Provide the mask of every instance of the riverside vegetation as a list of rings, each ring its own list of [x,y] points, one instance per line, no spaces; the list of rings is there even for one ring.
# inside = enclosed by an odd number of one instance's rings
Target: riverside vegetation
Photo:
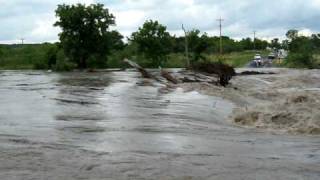
[[[166,68],[177,68],[186,67],[185,44],[185,38],[187,38],[189,43],[189,58],[192,63],[221,61],[235,67],[242,67],[246,65],[256,53],[260,53],[266,56],[269,52],[265,50],[268,47],[275,49],[284,49],[289,50],[289,56],[280,66],[295,68],[318,68],[319,64],[320,34],[313,34],[311,37],[299,36],[297,30],[289,30],[287,34],[287,40],[280,41],[276,38],[270,42],[258,39],[245,38],[239,41],[226,36],[222,37],[224,53],[222,57],[219,54],[219,37],[211,36],[196,29],[189,31],[186,37],[176,37],[168,32],[166,26],[162,25],[158,21],[148,20],[135,32],[130,36],[126,42],[121,34],[114,30],[110,30],[110,27],[116,25],[116,17],[109,12],[102,4],[94,4],[87,6],[79,4],[75,5],[63,5],[58,6],[56,13],[58,20],[54,25],[60,27],[63,31],[59,34],[60,42],[54,43],[16,45],[0,45],[0,69],[51,69],[59,71],[65,71],[77,68],[123,68],[127,66],[123,63],[123,58],[128,58],[140,64],[144,67],[152,68],[156,68],[160,66]]]

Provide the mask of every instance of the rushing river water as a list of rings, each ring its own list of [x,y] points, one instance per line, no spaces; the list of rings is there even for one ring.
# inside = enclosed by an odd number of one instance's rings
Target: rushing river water
[[[168,91],[159,84],[145,87],[137,72],[63,73],[49,73],[38,71],[0,71],[0,180],[57,179],[173,179],[293,179],[309,179],[316,180],[320,179],[320,137],[303,136],[277,135],[234,126],[229,119],[235,105],[231,102],[219,97],[207,96],[194,92],[184,92],[179,88],[173,91]]]

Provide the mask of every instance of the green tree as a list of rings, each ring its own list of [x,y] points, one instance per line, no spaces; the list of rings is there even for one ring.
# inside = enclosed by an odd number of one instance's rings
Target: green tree
[[[242,47],[243,50],[250,50],[254,49],[254,45],[252,39],[250,38],[246,38],[244,39],[243,39],[239,42],[241,47]]]
[[[1,45],[0,48],[0,59],[3,54],[3,51]]]
[[[117,31],[114,30],[109,33],[108,34],[109,37],[107,39],[108,41],[108,45],[109,43],[111,45],[111,49],[117,50],[121,50],[124,49],[125,45],[123,41],[123,39],[124,37]]]
[[[281,48],[281,44],[279,43],[279,39],[277,38],[273,38],[275,39],[271,40],[271,45],[270,45],[272,48],[279,49]]]
[[[155,21],[149,20],[144,23],[142,27],[140,27],[138,31],[133,33],[130,40],[134,43],[136,43],[138,47],[138,52],[143,55],[147,58],[151,60],[151,66],[156,67],[163,65],[164,61],[166,61],[166,57],[171,51],[173,45],[171,36],[170,35],[165,26],[164,26],[157,21]]]
[[[192,54],[192,59],[193,63],[197,62],[200,58],[201,59],[205,60],[205,57],[201,54],[206,51],[209,45],[209,38],[206,33],[202,34],[202,36],[200,30],[194,29],[196,30],[193,30],[188,33],[189,47],[190,51],[193,55]]]
[[[312,45],[313,43],[314,48],[318,50],[319,53],[320,49],[320,34],[313,34],[311,37]]]
[[[298,30],[292,29],[290,30],[286,33],[286,37],[291,40],[293,40],[298,37]]]
[[[287,61],[287,65],[292,66],[290,67],[307,68],[315,68],[316,66],[315,60],[313,56],[315,49],[315,47],[313,43],[311,38],[303,36],[297,36],[292,39],[289,43],[289,55]]]
[[[68,58],[65,55],[63,49],[60,49],[56,54],[56,63],[54,67],[54,70],[57,71],[69,71],[73,69],[75,65],[73,63],[69,62]]]
[[[56,65],[57,56],[58,48],[55,44],[54,46],[49,47],[49,49],[48,49],[46,54],[47,58],[47,65],[49,69],[52,69],[53,66]]]
[[[264,50],[268,47],[269,43],[267,41],[256,38],[255,41],[256,50]]]
[[[289,49],[289,40],[283,40],[281,44],[281,48],[287,50]]]
[[[173,47],[172,51],[175,53],[184,53],[185,51],[185,37],[178,37],[174,36],[172,37],[173,41]]]
[[[301,37],[298,37],[292,40],[289,44],[289,51],[295,53],[307,52],[311,52],[313,51],[313,47],[312,42],[310,39],[310,38],[303,36],[299,36]]]
[[[110,26],[115,25],[115,17],[101,4],[93,4],[88,6],[80,4],[74,5],[67,5],[63,4],[58,6],[56,10],[56,15],[59,19],[53,26],[58,26],[63,30],[59,35],[61,43],[67,57],[78,65],[78,68],[87,68],[87,60],[94,57],[105,63],[108,54],[113,46],[113,42],[112,38],[115,33],[109,30]]]

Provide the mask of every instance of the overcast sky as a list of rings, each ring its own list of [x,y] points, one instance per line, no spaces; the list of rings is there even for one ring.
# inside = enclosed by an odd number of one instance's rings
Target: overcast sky
[[[283,38],[287,30],[294,28],[300,30],[305,34],[320,32],[320,0],[0,0],[0,43],[17,43],[19,38],[25,38],[27,42],[32,43],[57,41],[58,37],[59,29],[51,26],[56,20],[54,12],[58,4],[65,3],[69,4],[74,3],[83,3],[87,4],[99,2],[105,4],[116,17],[117,28],[124,36],[128,36],[140,26],[147,19],[159,20],[163,24],[167,26],[169,31],[173,34],[182,35],[181,24],[183,22],[188,29],[196,28],[209,33],[211,35],[218,35],[218,22],[216,21],[220,16],[224,19],[223,26],[223,34],[237,39],[254,35],[252,31],[257,30],[257,36],[261,38],[270,39],[276,37]]]

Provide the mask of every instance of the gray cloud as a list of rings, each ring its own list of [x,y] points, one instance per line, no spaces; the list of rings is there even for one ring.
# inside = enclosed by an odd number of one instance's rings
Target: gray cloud
[[[196,0],[52,0],[48,1],[40,0],[0,0],[0,21],[1,25],[0,34],[0,42],[16,42],[20,37],[24,37],[30,42],[35,42],[54,41],[58,39],[57,36],[59,29],[51,27],[55,20],[54,11],[57,5],[61,3],[90,3],[97,2],[105,4],[117,18],[117,29],[125,35],[128,36],[140,26],[146,19],[155,19],[166,25],[171,32],[179,35],[182,33],[180,29],[182,22],[190,29],[196,28],[207,32],[212,35],[218,35],[218,22],[215,20],[221,16],[225,19],[224,24],[224,34],[236,38],[251,36],[253,30],[258,31],[258,35],[264,38],[283,37],[287,30],[293,28],[303,30],[303,32],[320,32],[320,24],[316,22],[320,19],[320,0],[308,0],[307,2],[302,0],[271,0],[267,1],[257,0]]]

